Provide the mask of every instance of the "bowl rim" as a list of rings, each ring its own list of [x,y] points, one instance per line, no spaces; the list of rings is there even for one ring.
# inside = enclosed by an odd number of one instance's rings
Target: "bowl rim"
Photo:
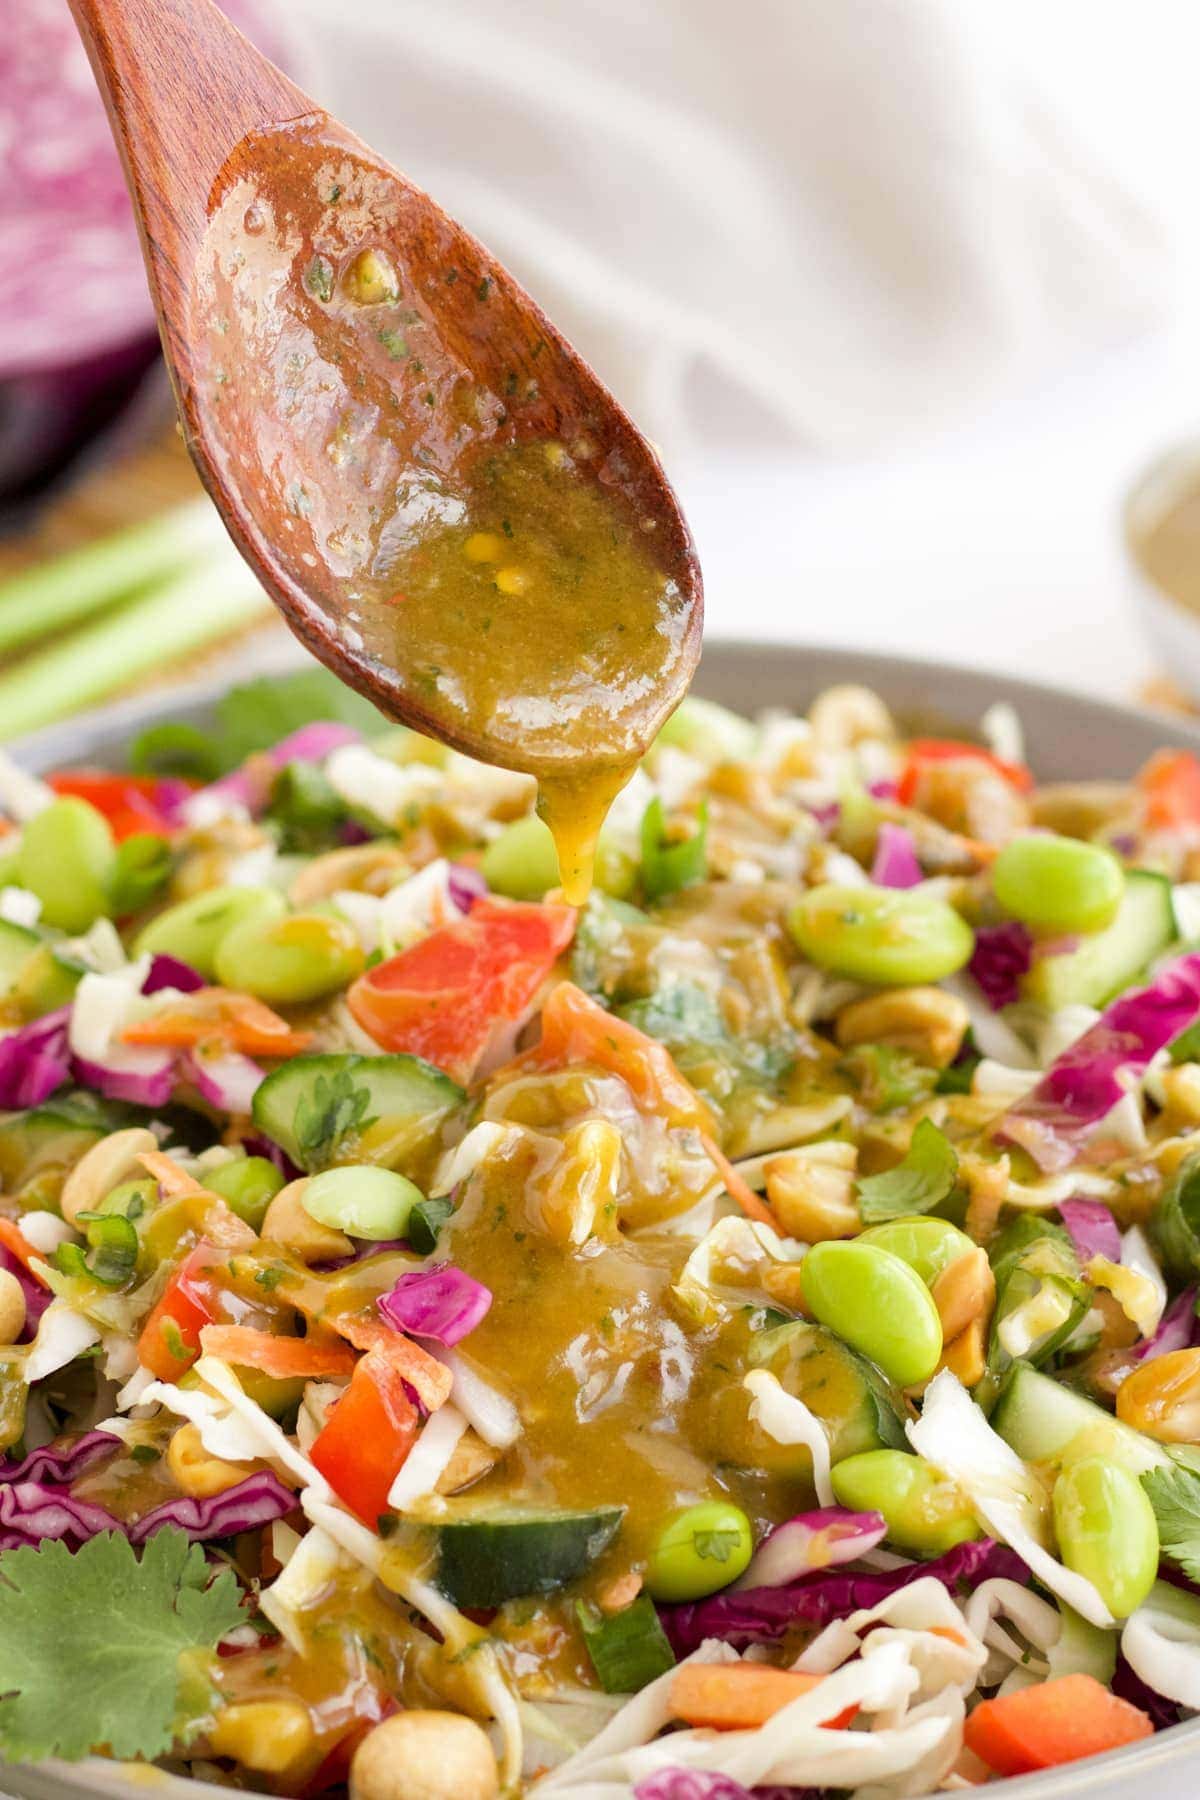
[[[727,686],[748,677],[753,664],[785,662],[797,668],[799,705],[805,693],[848,679],[885,690],[944,681],[972,691],[971,705],[1008,701],[1019,713],[1023,704],[1066,708],[1065,730],[1133,725],[1160,741],[1175,740],[1200,751],[1200,721],[1083,693],[1064,685],[943,660],[834,646],[719,637],[707,641],[693,687],[703,695],[707,675]],[[45,727],[4,747],[19,763],[39,772],[79,756],[79,744],[109,743],[151,724],[205,711],[235,685],[316,665],[297,646],[294,654],[282,649],[266,667],[221,673],[120,699]],[[1094,1800],[1117,1800],[1141,1776],[1175,1776],[1200,1755],[1200,1716],[1117,1751],[1007,1781],[993,1790],[1005,1800],[1072,1800],[1086,1793]],[[0,1764],[2,1789],[21,1800],[89,1800],[96,1795],[129,1793],[128,1766],[96,1758],[70,1764],[50,1759],[35,1765]],[[229,1789],[154,1769],[153,1789],[167,1800],[219,1800]],[[1162,1800],[1183,1800],[1184,1790],[1163,1791]],[[152,1765],[138,1765],[144,1782]]]

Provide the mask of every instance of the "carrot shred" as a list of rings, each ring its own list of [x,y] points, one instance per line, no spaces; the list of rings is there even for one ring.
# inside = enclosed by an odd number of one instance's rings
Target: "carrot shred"
[[[1007,1776],[1028,1773],[1106,1752],[1152,1735],[1154,1728],[1148,1713],[1112,1693],[1091,1675],[1079,1673],[1052,1679],[981,1703],[968,1716],[964,1730],[964,1744],[998,1775]]]
[[[749,1186],[724,1155],[711,1136],[702,1133],[701,1140],[703,1146],[724,1182],[727,1191],[749,1219],[778,1228],[778,1221],[770,1209]]]
[[[137,1159],[145,1170],[158,1184],[164,1198],[173,1198],[204,1192],[201,1185],[172,1158],[162,1151],[142,1152]]]
[[[675,1672],[669,1691],[670,1715],[690,1725],[721,1730],[747,1730],[757,1728],[789,1704],[820,1686],[825,1677],[750,1663],[710,1664],[686,1663]],[[852,1704],[821,1724],[839,1730],[850,1723],[858,1709]]]
[[[366,1313],[338,1315],[326,1321],[355,1348],[364,1352],[377,1352],[408,1381],[428,1411],[434,1411],[448,1400],[453,1384],[449,1369],[414,1341]]]
[[[231,1363],[255,1369],[268,1376],[276,1379],[337,1377],[352,1374],[356,1361],[353,1350],[345,1343],[283,1336],[239,1325],[212,1324],[201,1328],[200,1339],[202,1350]]]
[[[168,1048],[190,1049],[207,1042],[218,1041],[246,1054],[285,1058],[302,1052],[312,1041],[313,1033],[293,1030],[283,1018],[254,997],[216,987],[199,989],[172,1005],[129,1024],[121,1034],[122,1041],[132,1045]]]
[[[34,1265],[36,1260],[42,1260],[40,1252],[32,1246],[14,1222],[0,1217],[0,1245],[19,1261],[26,1270],[42,1287],[51,1285]]]
[[[714,1123],[709,1108],[678,1070],[666,1048],[625,1020],[619,1019],[570,982],[563,981],[553,989],[541,1013],[542,1037],[538,1045],[517,1060],[516,1066],[564,1068],[577,1063],[591,1063],[622,1078],[639,1106],[665,1118],[668,1124],[711,1132]]]

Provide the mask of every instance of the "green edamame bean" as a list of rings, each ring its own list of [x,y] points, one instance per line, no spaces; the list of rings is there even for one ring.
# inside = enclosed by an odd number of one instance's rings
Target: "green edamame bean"
[[[930,1285],[948,1265],[975,1248],[972,1238],[947,1221],[925,1215],[888,1221],[871,1227],[858,1234],[856,1242],[873,1244],[894,1254],[916,1271],[926,1285]]]
[[[834,1466],[830,1477],[837,1502],[853,1510],[879,1512],[886,1522],[889,1544],[916,1553],[942,1554],[958,1543],[983,1536],[968,1501],[959,1486],[920,1457],[897,1449],[879,1449],[848,1458]]]
[[[215,957],[218,945],[234,927],[245,921],[280,918],[287,909],[282,894],[269,887],[224,885],[209,889],[167,908],[141,929],[133,945],[134,955],[168,954],[190,965],[209,982],[216,978]]]
[[[411,1208],[424,1198],[419,1188],[400,1174],[377,1166],[363,1164],[331,1168],[310,1178],[301,1193],[301,1206],[315,1221],[352,1236],[379,1241],[406,1237]]]
[[[551,830],[535,813],[508,825],[486,848],[481,858],[480,869],[491,890],[504,896],[523,901],[540,900],[546,892],[560,884],[558,856]]]
[[[252,918],[243,921],[221,939],[214,959],[219,982],[272,1003],[297,1003],[314,1000],[344,987],[362,971],[365,960],[359,939],[350,923],[332,914],[312,912],[272,919]]]
[[[857,1239],[819,1242],[808,1251],[801,1265],[801,1289],[805,1303],[812,1316],[872,1361],[892,1380],[904,1388],[925,1381],[934,1373],[942,1350],[942,1329],[937,1309],[926,1285],[908,1264],[891,1252]]]
[[[260,1229],[270,1202],[285,1184],[285,1177],[267,1158],[255,1156],[237,1157],[207,1173],[203,1184],[212,1192],[221,1196],[235,1213],[256,1230]]]
[[[35,893],[41,902],[41,918],[44,923],[70,933],[81,933],[108,911],[110,886],[117,858],[116,845],[108,822],[96,808],[80,798],[67,796],[55,800],[25,824],[17,860],[17,883]]]
[[[1115,1617],[1127,1618],[1147,1596],[1157,1576],[1160,1548],[1154,1509],[1136,1474],[1104,1457],[1096,1454],[1068,1464],[1057,1479],[1053,1495],[1053,1511],[1060,1554],[1066,1567],[1089,1578]]]
[[[1110,925],[1116,914],[1125,888],[1125,875],[1119,860],[1104,847],[1066,837],[1037,833],[1014,838],[1001,849],[992,867],[992,889],[1002,908],[1033,929],[1049,932],[1096,932]]]
[[[753,1553],[753,1534],[747,1514],[728,1501],[706,1501],[677,1512],[664,1525],[650,1553],[645,1576],[647,1591],[655,1601],[679,1602],[700,1599],[730,1585],[745,1571]]]
[[[834,973],[872,985],[887,986],[935,982],[964,966],[972,954],[973,934],[961,916],[947,902],[909,890],[829,885],[813,888],[792,907],[787,924],[796,943],[808,960]]]

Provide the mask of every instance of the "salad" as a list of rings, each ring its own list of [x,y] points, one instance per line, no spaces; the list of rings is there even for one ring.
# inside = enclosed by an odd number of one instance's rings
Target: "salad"
[[[159,725],[130,746],[129,770],[70,769],[43,781],[0,763],[0,1535],[0,1752],[11,1762],[105,1754],[240,1789],[373,1800],[733,1800],[778,1793],[882,1800],[964,1789],[1121,1747],[1200,1710],[1200,949],[1200,760],[1166,749],[1126,782],[1041,785],[1024,760],[1017,717],[997,705],[971,740],[909,738],[866,689],[829,689],[804,717],[748,719],[687,699],[611,809],[587,906],[566,907],[531,778],[481,766],[381,719],[318,671],[229,695],[211,732]]]

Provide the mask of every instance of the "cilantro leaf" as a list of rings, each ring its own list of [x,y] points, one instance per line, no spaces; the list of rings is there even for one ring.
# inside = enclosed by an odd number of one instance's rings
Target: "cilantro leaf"
[[[316,1075],[311,1094],[303,1095],[297,1103],[293,1128],[302,1166],[307,1169],[317,1167],[332,1154],[338,1143],[349,1133],[371,1122],[365,1117],[372,1098],[368,1087],[356,1085],[350,1068],[342,1067],[331,1076]]]
[[[282,677],[262,677],[231,690],[216,706],[217,722],[212,736],[220,748],[221,759],[226,768],[239,766],[250,754],[267,749],[304,725],[320,721],[337,721],[371,734],[383,729],[383,720],[375,708],[326,670],[313,669]]]
[[[182,1688],[194,1691],[196,1652],[212,1652],[221,1637],[244,1621],[236,1578],[226,1569],[211,1583],[203,1549],[169,1527],[153,1535],[139,1558],[126,1538],[109,1532],[85,1542],[74,1555],[58,1541],[0,1552],[0,1746],[11,1761],[35,1761],[54,1755],[75,1761],[102,1744],[118,1759],[162,1756],[174,1743]]]
[[[946,1136],[927,1118],[917,1124],[907,1154],[901,1163],[885,1173],[859,1180],[857,1189],[862,1219],[869,1225],[904,1216],[928,1212],[947,1198],[956,1186],[958,1158]]]
[[[1176,1467],[1153,1469],[1143,1474],[1142,1482],[1152,1505],[1158,1526],[1161,1550],[1193,1580],[1200,1580],[1200,1475],[1191,1469]]]

